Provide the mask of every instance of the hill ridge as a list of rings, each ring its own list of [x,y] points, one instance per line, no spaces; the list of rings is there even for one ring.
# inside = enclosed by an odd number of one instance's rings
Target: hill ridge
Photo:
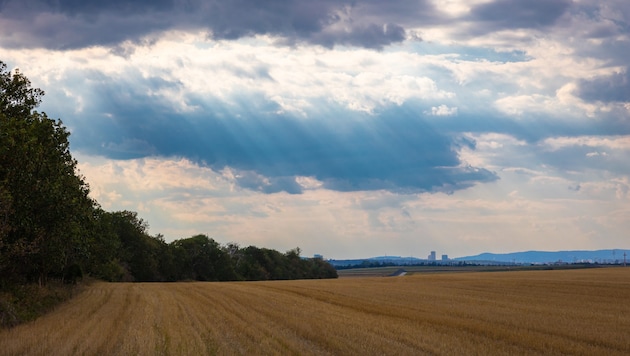
[[[429,260],[425,258],[394,256],[377,256],[366,258],[342,259],[331,259],[327,261],[335,266],[364,265],[377,264],[406,265],[432,263],[441,264],[447,264],[455,262],[503,263],[531,264],[560,263],[602,263],[611,264],[624,262],[624,253],[627,253],[626,259],[630,263],[630,249],[616,249],[586,250],[565,250],[555,251],[533,250],[504,253],[496,253],[486,252],[475,255],[459,257],[446,260]]]

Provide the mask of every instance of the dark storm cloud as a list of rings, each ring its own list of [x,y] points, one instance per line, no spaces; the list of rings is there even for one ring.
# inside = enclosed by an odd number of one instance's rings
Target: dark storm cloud
[[[595,78],[590,80],[582,80],[579,84],[578,96],[587,101],[616,102],[630,102],[630,77],[627,71],[608,76]]]
[[[485,23],[486,25],[482,27],[478,27],[478,31],[485,31],[490,32],[495,30],[523,28],[539,28],[552,25],[567,11],[571,4],[571,0],[498,0],[491,2],[482,4],[473,9],[471,13],[471,19]]]
[[[336,33],[330,33],[318,34],[312,37],[314,42],[325,46],[330,47],[337,43],[342,44],[358,46],[370,48],[380,48],[390,44],[404,40],[405,36],[405,29],[397,24],[391,24],[380,25],[372,24],[365,26],[358,26],[347,31]]]
[[[155,10],[172,10],[177,2],[173,0],[148,0],[143,1],[127,0],[110,0],[106,1],[98,0],[22,0],[19,2],[23,5],[23,9],[30,8],[43,8],[54,9],[60,12],[69,14],[73,16],[89,16],[90,13],[97,13],[103,11],[113,11],[130,14]],[[14,1],[6,0],[2,3],[14,3]]]
[[[336,0],[272,0],[268,1],[248,0],[214,1],[186,0],[134,1],[129,0],[99,1],[60,0],[56,1],[38,0],[5,0],[0,2],[0,34],[0,44],[13,47],[79,48],[94,45],[113,46],[126,40],[134,42],[168,29],[188,30],[193,29],[207,31],[211,37],[219,39],[233,39],[260,34],[267,34],[279,37],[285,43],[305,42],[332,46],[338,44],[377,48],[405,39],[405,26],[438,19],[434,8],[425,1],[413,1],[401,0],[388,2]]]
[[[71,137],[73,148],[86,153],[122,159],[150,156],[185,157],[219,171],[227,167],[235,172],[236,182],[242,187],[268,193],[283,191],[300,194],[302,187],[294,180],[298,176],[315,177],[327,188],[340,191],[374,190],[383,189],[400,192],[439,191],[450,192],[482,182],[494,181],[498,178],[493,172],[480,168],[462,166],[457,153],[458,143],[447,135],[437,130],[423,118],[406,111],[389,110],[376,117],[347,111],[342,108],[330,109],[332,114],[344,118],[339,120],[325,119],[299,119],[275,114],[279,109],[275,103],[254,96],[242,98],[235,113],[233,106],[206,98],[187,97],[188,104],[200,107],[197,112],[180,115],[160,98],[146,95],[142,88],[150,87],[156,90],[177,88],[180,84],[126,72],[125,78],[137,84],[130,85],[112,80],[95,73],[74,73],[76,81],[93,100],[89,108],[78,116],[65,117],[64,121],[73,132]],[[52,96],[59,100],[61,94],[53,91]]]

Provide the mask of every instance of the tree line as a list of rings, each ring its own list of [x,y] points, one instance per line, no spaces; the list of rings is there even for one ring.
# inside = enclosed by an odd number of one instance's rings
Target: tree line
[[[77,171],[77,162],[70,153],[68,138],[70,134],[61,121],[49,118],[46,114],[35,110],[45,93],[40,89],[31,87],[31,83],[19,70],[9,71],[6,64],[0,61],[0,283],[33,283],[46,284],[50,278],[73,282],[84,274],[110,281],[164,281],[195,280],[210,281],[315,278],[337,278],[336,269],[321,259],[306,259],[301,257],[299,248],[283,253],[274,250],[252,246],[242,247],[234,243],[221,245],[204,234],[167,243],[161,235],[153,236],[148,234],[148,224],[131,211],[106,212],[89,194],[89,186]]]

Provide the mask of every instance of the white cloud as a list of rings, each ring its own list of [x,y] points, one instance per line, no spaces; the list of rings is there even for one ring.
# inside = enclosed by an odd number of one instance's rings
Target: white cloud
[[[603,148],[611,150],[630,150],[630,136],[624,135],[626,136],[589,136],[567,137],[555,137],[546,139],[543,143],[544,146],[552,150],[574,146],[578,146],[598,148]]]
[[[523,151],[527,151],[528,144],[524,141],[517,138],[511,135],[499,133],[482,133],[478,134],[470,133],[464,133],[463,136],[475,143],[475,148],[463,147],[459,152],[459,156],[462,161],[473,166],[486,167],[493,169],[507,169],[514,168],[514,165],[525,164],[520,160],[517,162],[507,164],[501,160],[497,162],[497,158],[509,157],[513,152],[521,156]]]
[[[597,157],[601,156],[604,157],[608,155],[606,152],[602,152],[594,151],[595,152],[590,152],[586,154],[586,157]]]
[[[437,107],[431,107],[431,111],[426,113],[435,116],[450,116],[457,115],[458,109],[457,107],[449,107],[443,104]]]
[[[199,109],[186,100],[190,93],[202,97],[212,97],[227,103],[235,103],[235,98],[247,92],[267,98],[277,103],[284,111],[303,115],[322,100],[332,100],[352,110],[368,112],[390,105],[401,105],[412,98],[430,102],[438,99],[453,98],[456,94],[439,88],[435,80],[422,75],[422,68],[429,63],[423,57],[402,52],[376,52],[368,50],[339,51],[315,47],[301,47],[299,51],[289,48],[276,46],[273,38],[261,36],[251,41],[231,42],[225,41],[209,42],[203,33],[194,34],[178,32],[170,32],[149,46],[127,44],[129,54],[125,59],[105,48],[95,47],[64,52],[63,56],[47,50],[10,51],[10,56],[16,63],[34,63],[27,71],[34,80],[34,84],[53,89],[59,80],[66,80],[74,72],[82,70],[101,73],[105,76],[129,81],[129,72],[138,70],[143,78],[159,78],[179,85],[155,90],[147,87],[147,95],[160,97],[182,113]],[[62,88],[70,97],[82,95],[74,88]],[[411,59],[415,62],[411,67],[407,61]],[[83,106],[86,99],[80,99]]]

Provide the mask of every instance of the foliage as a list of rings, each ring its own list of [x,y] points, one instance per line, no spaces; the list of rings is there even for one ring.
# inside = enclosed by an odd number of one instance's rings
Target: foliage
[[[56,281],[43,286],[29,284],[13,285],[0,292],[0,326],[14,326],[26,321],[30,321],[35,319],[42,314],[51,310],[60,303],[70,298],[80,290],[74,286]]]
[[[41,97],[44,95],[44,91],[38,88],[32,88],[30,80],[23,75],[17,69],[12,75],[7,69],[7,65],[0,61],[0,112],[10,118],[19,118],[28,116],[41,102]]]
[[[20,281],[38,280],[40,285],[45,283],[50,276],[63,277],[68,266],[84,262],[88,252],[88,242],[85,237],[88,230],[90,217],[95,203],[88,196],[89,188],[76,171],[76,162],[70,155],[68,133],[61,121],[48,118],[45,113],[39,113],[33,110],[40,101],[43,91],[31,88],[28,80],[17,71],[13,74],[6,72],[6,65],[0,62],[0,193],[1,205],[9,225],[3,223],[3,242],[0,246],[3,258],[0,268],[0,274],[5,279],[11,278]]]
[[[186,239],[176,240],[169,245],[174,258],[175,280],[223,281],[244,280],[271,280],[294,279],[337,278],[336,270],[326,262],[321,259],[304,259],[299,256],[299,249],[295,249],[283,254],[275,250],[250,246],[242,248],[233,243],[222,246],[212,239],[205,235],[197,235]]]

